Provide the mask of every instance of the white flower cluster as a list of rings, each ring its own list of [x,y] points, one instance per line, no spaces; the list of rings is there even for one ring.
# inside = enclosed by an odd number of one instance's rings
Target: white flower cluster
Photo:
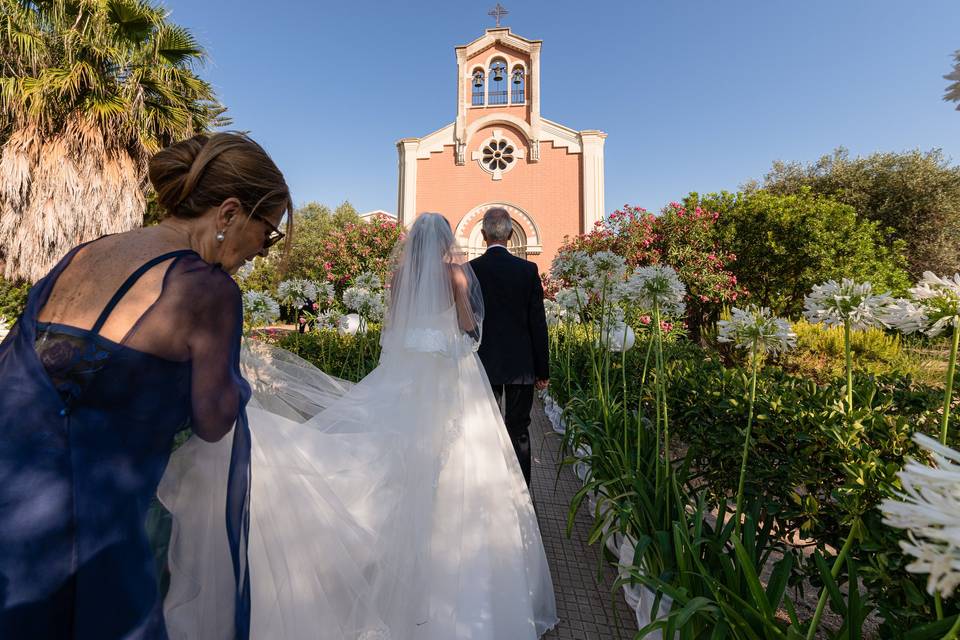
[[[851,329],[862,330],[872,327],[880,327],[887,326],[887,319],[894,302],[888,293],[874,295],[871,282],[859,283],[845,277],[839,284],[834,279],[813,287],[813,291],[804,298],[805,311],[804,315],[811,323],[822,323],[828,326],[843,326],[849,320]]]
[[[237,272],[235,278],[241,283],[245,281],[253,272],[255,267],[254,262],[248,261],[243,264]]]
[[[325,303],[327,305],[333,304],[336,295],[334,286],[330,282],[317,283],[317,296],[316,301]]]
[[[683,315],[685,308],[684,299],[686,295],[686,289],[675,270],[671,267],[662,265],[655,265],[636,268],[623,284],[621,290],[624,299],[633,302],[646,309],[651,309],[658,307],[663,314],[677,316]]]
[[[583,289],[579,287],[569,288],[561,289],[555,294],[554,299],[556,303],[565,313],[564,317],[569,320],[579,323],[581,310],[586,306],[589,300],[589,294]]]
[[[364,272],[356,277],[353,282],[353,286],[363,288],[372,291],[380,291],[383,287],[383,282],[377,275],[371,272]]]
[[[940,277],[927,270],[917,285],[910,289],[910,299],[898,299],[890,308],[886,319],[890,325],[905,333],[923,332],[930,336],[940,335],[949,325],[955,328],[960,327],[960,272],[951,277]]]
[[[10,327],[7,320],[5,316],[0,316],[0,342],[6,337],[10,330]]]
[[[545,299],[544,304],[547,326],[552,327],[558,325],[565,321],[569,318],[569,313],[567,309],[554,300]]]
[[[384,298],[383,283],[377,275],[371,272],[364,272],[356,277],[351,286],[344,291],[343,302],[347,308],[358,313],[364,318],[376,321],[382,321],[386,311]]]
[[[243,296],[244,322],[251,327],[264,326],[272,323],[278,319],[280,314],[280,310],[278,302],[268,295],[264,293],[256,291],[248,291]]]
[[[319,313],[316,317],[316,328],[321,330],[326,329],[337,329],[343,314],[335,310],[329,310]]]
[[[277,290],[279,301],[282,304],[296,308],[302,307],[310,302],[318,300],[318,284],[313,281],[305,279],[289,279],[280,283]]]
[[[786,351],[796,346],[797,337],[787,320],[773,316],[768,308],[751,306],[745,310],[735,307],[731,310],[731,319],[718,322],[718,342],[732,343],[741,348],[752,349],[755,344],[760,352],[775,353]]]
[[[584,286],[593,293],[604,296],[608,301],[618,297],[620,287],[626,274],[627,269],[626,262],[623,258],[610,251],[601,251],[589,256],[587,264],[587,274],[582,280]]]
[[[938,592],[943,596],[950,596],[960,583],[960,453],[923,434],[914,434],[914,440],[930,454],[935,464],[931,467],[910,459],[899,475],[904,491],[898,500],[886,499],[881,504],[885,523],[890,526],[907,530],[909,541],[901,541],[902,551],[916,559],[906,567],[911,572],[928,574],[927,591],[931,594]]]
[[[560,252],[554,259],[551,266],[551,277],[564,282],[578,282],[589,275],[591,267],[591,257],[584,251]]]

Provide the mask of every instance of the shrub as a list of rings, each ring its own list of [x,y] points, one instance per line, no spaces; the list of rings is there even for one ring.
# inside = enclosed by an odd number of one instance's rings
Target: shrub
[[[811,324],[803,320],[792,324],[797,337],[797,347],[784,355],[779,363],[787,372],[825,384],[844,376],[845,359],[843,330],[839,327],[828,328],[820,324]],[[919,364],[905,351],[900,334],[890,334],[880,329],[872,328],[867,330],[853,332],[851,336],[851,347],[855,371],[876,375],[884,375],[897,373],[914,376],[919,372]]]
[[[5,317],[11,325],[18,318],[26,305],[27,298],[31,285],[25,281],[13,282],[0,278],[0,317]]]
[[[378,365],[380,352],[379,341],[379,329],[374,327],[365,333],[354,335],[344,335],[334,330],[320,330],[316,332],[299,334],[295,332],[284,334],[275,341],[276,345],[301,357],[329,375],[354,382],[358,381],[371,372]]]
[[[703,196],[692,192],[685,201],[688,207],[697,205],[720,212],[717,224],[718,241],[722,248],[737,257],[730,267],[738,282],[750,292],[752,302],[772,309],[776,314],[796,318],[802,312],[804,295],[814,286],[826,280],[847,277],[872,282],[875,290],[903,293],[910,285],[903,253],[905,245],[901,240],[888,244],[879,223],[859,218],[853,207],[813,195],[807,191],[789,195],[777,195],[762,190],[748,193],[722,193]]]
[[[960,269],[960,167],[950,164],[940,148],[924,152],[913,150],[900,153],[884,152],[851,159],[846,149],[840,148],[810,165],[776,162],[764,179],[763,189],[783,195],[798,194],[805,189],[853,207],[862,219],[877,221],[882,229],[891,229],[891,236],[904,242],[910,272],[916,280],[926,270],[942,273],[952,273]]]
[[[336,287],[337,293],[341,294],[348,284],[358,275],[365,272],[372,272],[382,280],[386,279],[390,269],[390,258],[395,246],[402,236],[402,227],[395,221],[380,218],[367,222],[349,223],[341,228],[333,230],[322,243],[317,256],[318,272],[317,282],[331,282]]]

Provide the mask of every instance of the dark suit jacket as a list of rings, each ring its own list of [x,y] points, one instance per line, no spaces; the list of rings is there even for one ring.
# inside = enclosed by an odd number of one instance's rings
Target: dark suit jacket
[[[512,255],[504,247],[492,247],[486,253],[470,262],[481,287],[484,304],[484,314],[482,340],[478,352],[491,384],[532,384],[536,379],[549,379],[548,335],[543,302],[543,289],[537,266],[533,263]]]

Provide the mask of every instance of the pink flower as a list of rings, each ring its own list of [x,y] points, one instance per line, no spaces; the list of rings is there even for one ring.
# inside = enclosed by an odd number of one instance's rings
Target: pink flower
[[[644,315],[640,316],[639,321],[644,325],[648,325],[650,324],[652,320],[650,316],[648,315]]]
[[[672,330],[673,326],[673,324],[669,322],[663,321],[661,321],[660,326],[661,326],[661,330],[668,333]]]
[[[319,309],[319,304],[315,302],[315,303],[312,304],[312,308],[315,312],[316,311]]]
[[[300,325],[306,324],[307,320],[305,319],[307,318],[301,317],[299,319],[299,324],[302,324]]]

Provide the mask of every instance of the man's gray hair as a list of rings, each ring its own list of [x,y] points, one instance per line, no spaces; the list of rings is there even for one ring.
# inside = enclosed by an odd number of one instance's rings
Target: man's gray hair
[[[487,241],[506,243],[511,238],[513,231],[513,222],[511,216],[504,208],[495,207],[486,211],[483,218],[482,227],[486,237]]]

